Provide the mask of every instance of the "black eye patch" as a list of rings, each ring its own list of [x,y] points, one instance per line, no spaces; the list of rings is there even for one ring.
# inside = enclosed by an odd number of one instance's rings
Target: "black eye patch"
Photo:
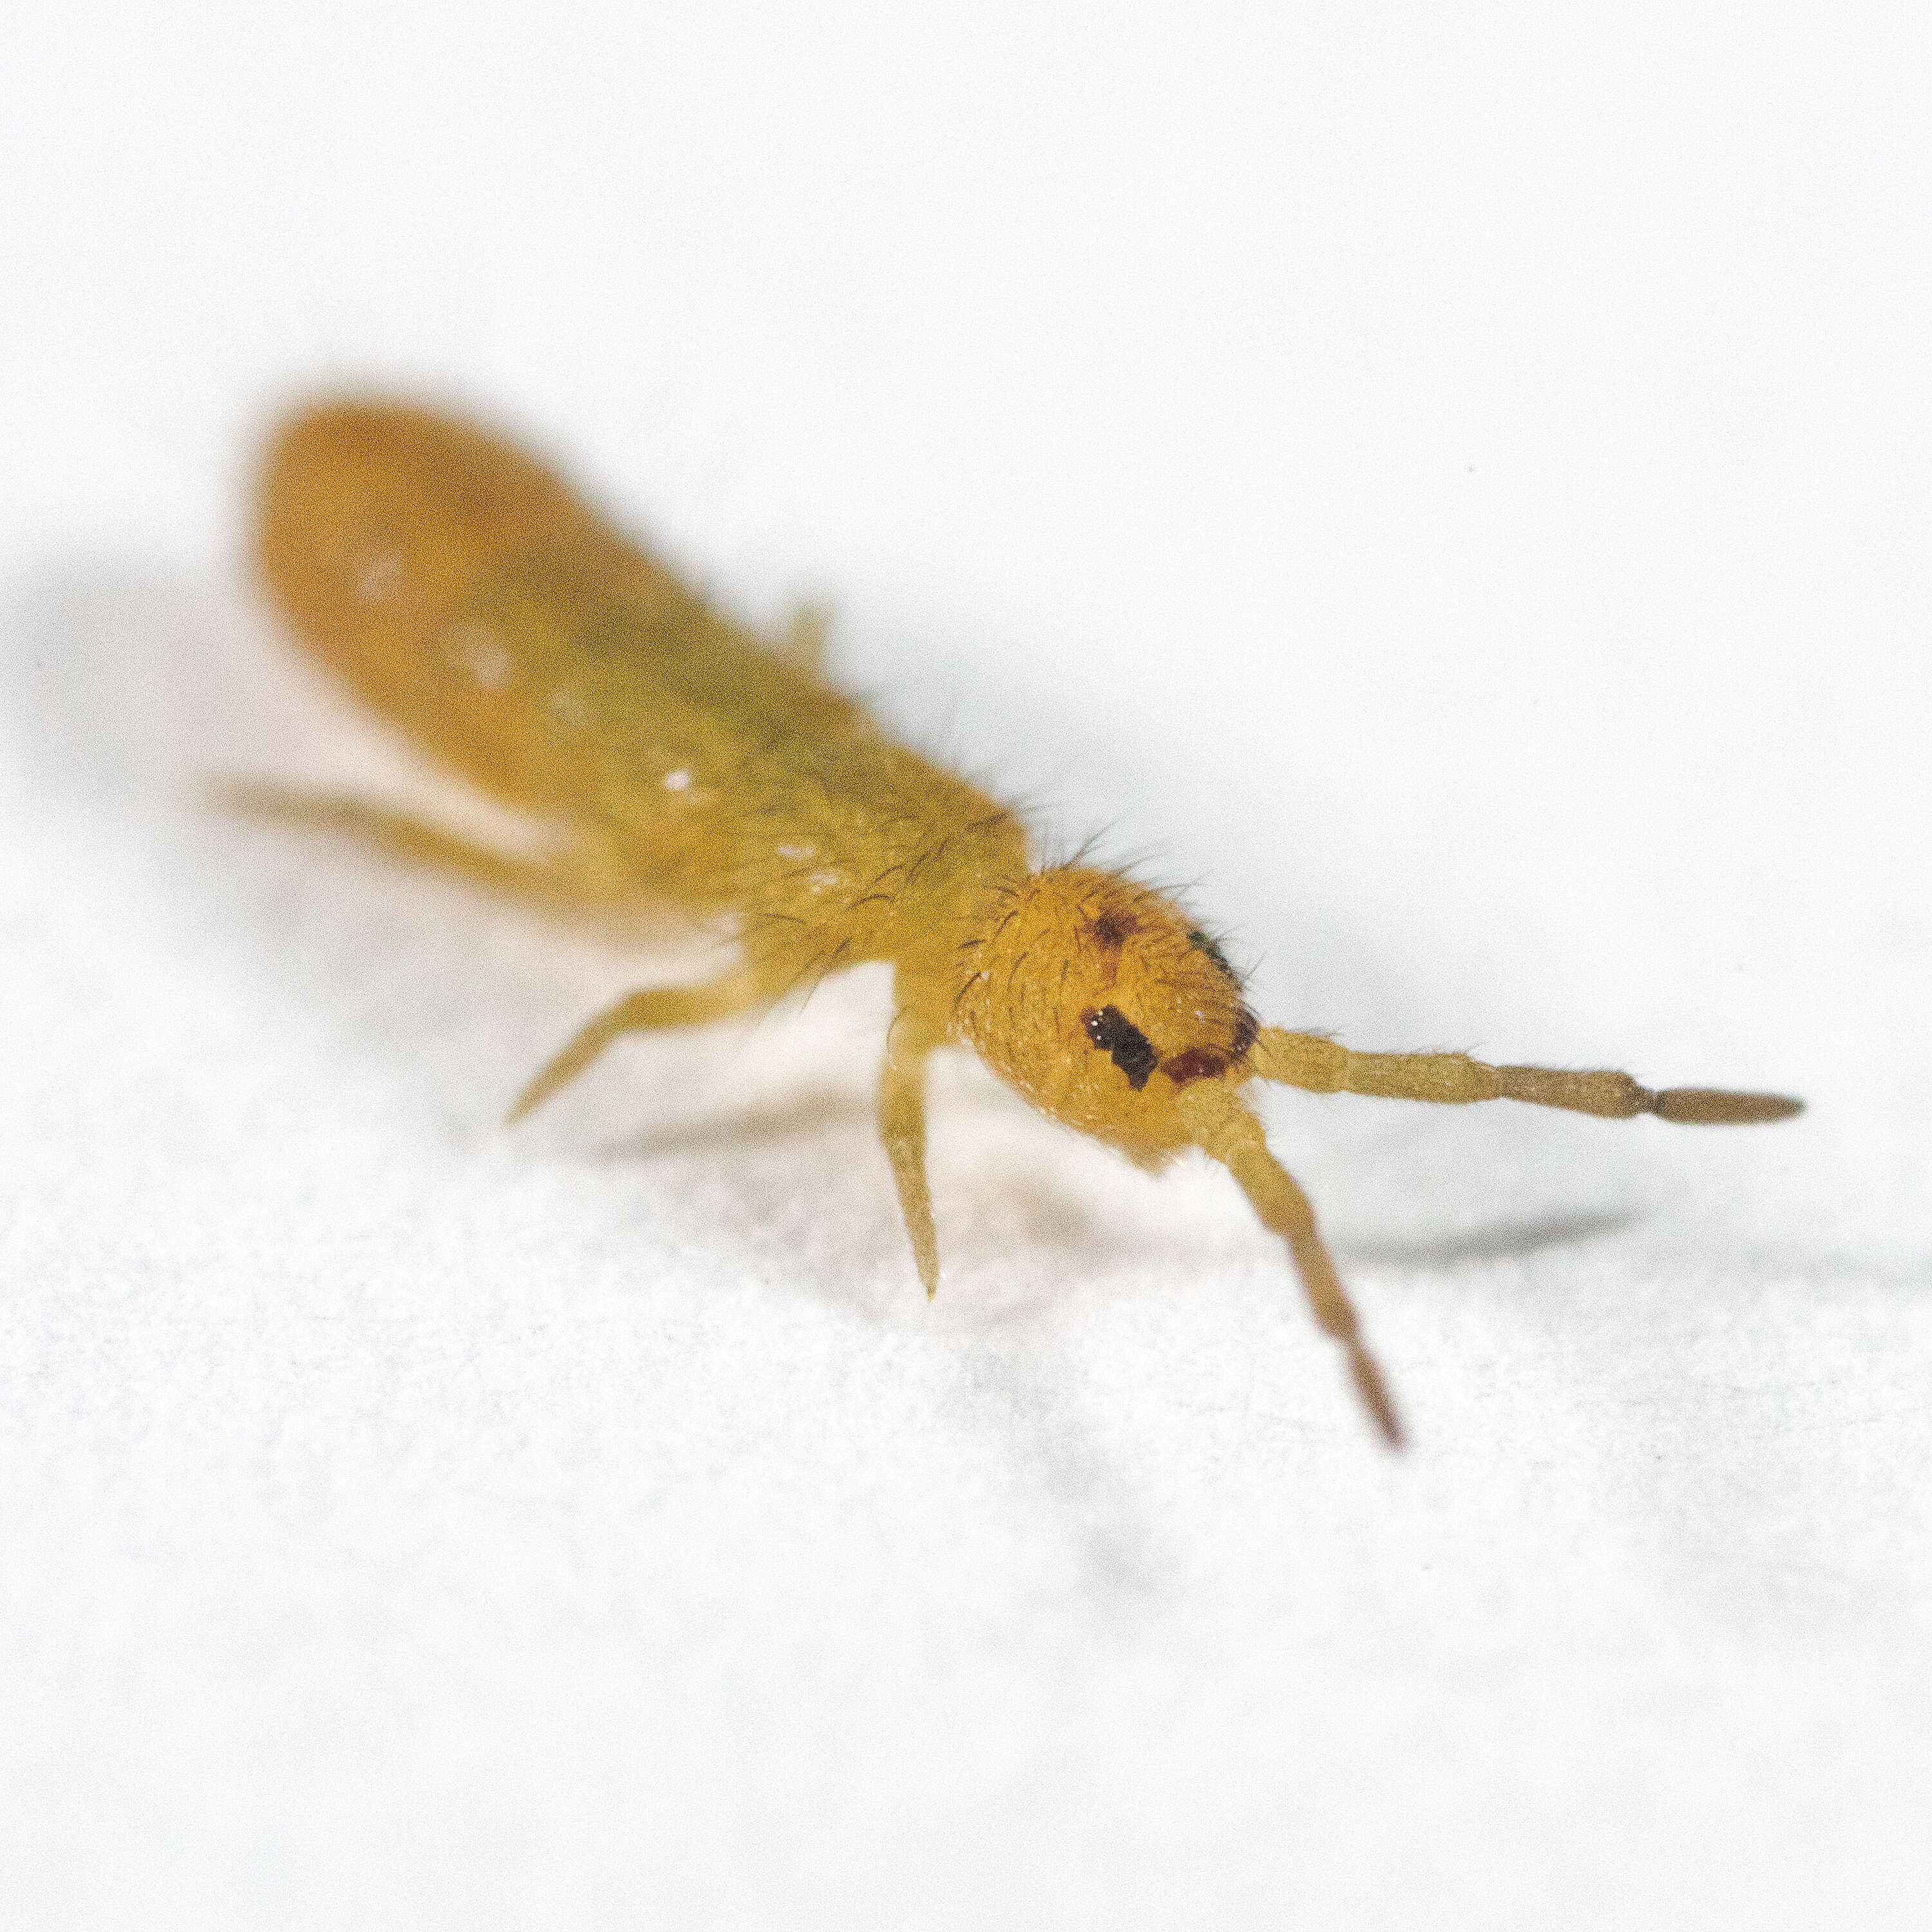
[[[1190,929],[1186,936],[1192,947],[1206,953],[1210,962],[1229,980],[1238,981],[1238,977],[1220,947],[1209,935],[1197,929]]]
[[[1081,1016],[1082,1026],[1094,1046],[1108,1052],[1114,1064],[1126,1075],[1132,1088],[1137,1091],[1144,1088],[1158,1062],[1158,1055],[1148,1039],[1112,1004],[1099,1010],[1088,1010]]]

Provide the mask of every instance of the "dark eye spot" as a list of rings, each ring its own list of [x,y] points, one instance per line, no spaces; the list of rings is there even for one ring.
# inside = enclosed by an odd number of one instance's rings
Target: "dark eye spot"
[[[1259,1021],[1252,1012],[1243,1006],[1238,1012],[1233,1035],[1234,1057],[1238,1059],[1245,1055],[1253,1045],[1259,1030]]]
[[[1206,934],[1198,930],[1191,928],[1186,936],[1192,947],[1205,952],[1212,964],[1230,980],[1236,980],[1237,976],[1229,962],[1216,943]]]
[[[1135,1091],[1143,1088],[1158,1062],[1158,1055],[1148,1039],[1112,1004],[1099,1010],[1087,1010],[1081,1016],[1082,1026],[1094,1046],[1108,1052],[1114,1064],[1125,1074]]]
[[[1095,944],[1108,950],[1119,950],[1129,935],[1137,928],[1138,922],[1128,914],[1110,910],[1099,915],[1092,922],[1089,931]]]

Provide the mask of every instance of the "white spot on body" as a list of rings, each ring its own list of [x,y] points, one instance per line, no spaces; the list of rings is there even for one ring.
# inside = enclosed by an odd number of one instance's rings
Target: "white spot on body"
[[[661,782],[664,788],[674,793],[686,790],[692,783],[692,775],[688,769],[680,768],[667,773]]]
[[[404,562],[400,554],[392,548],[365,554],[358,560],[353,571],[357,594],[364,602],[375,604],[387,601],[400,586],[404,573]]]
[[[494,692],[504,688],[511,682],[515,668],[513,655],[493,631],[479,623],[467,622],[456,626],[446,635],[446,649],[452,662],[483,688]]]
[[[593,712],[590,704],[580,692],[566,687],[553,691],[548,700],[548,706],[552,714],[564,724],[578,728],[586,728],[592,722]]]
[[[782,844],[776,848],[779,856],[789,861],[800,862],[817,856],[817,848],[814,844]]]

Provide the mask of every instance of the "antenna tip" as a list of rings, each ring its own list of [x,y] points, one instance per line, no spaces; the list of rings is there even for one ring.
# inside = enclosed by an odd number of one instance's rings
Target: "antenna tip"
[[[1792,1118],[1803,1111],[1804,1103],[1801,1100],[1775,1094],[1742,1093],[1695,1088],[1678,1088],[1659,1092],[1652,1111],[1661,1119],[1682,1124],[1742,1124],[1773,1122]]]
[[[1377,1365],[1359,1341],[1351,1340],[1347,1345],[1348,1361],[1356,1389],[1388,1449],[1400,1454],[1407,1444],[1405,1431]]]

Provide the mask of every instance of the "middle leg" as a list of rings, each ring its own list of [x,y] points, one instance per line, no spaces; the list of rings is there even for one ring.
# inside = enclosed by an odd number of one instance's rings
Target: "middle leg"
[[[746,1012],[767,1002],[773,995],[766,977],[748,965],[698,986],[652,988],[630,994],[589,1021],[526,1084],[508,1112],[507,1122],[515,1123],[587,1069],[608,1046],[626,1033],[705,1023]]]

